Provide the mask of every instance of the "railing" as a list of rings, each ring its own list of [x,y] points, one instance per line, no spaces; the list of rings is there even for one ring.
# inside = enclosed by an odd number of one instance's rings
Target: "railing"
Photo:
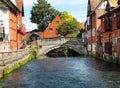
[[[81,42],[83,40],[79,38],[71,38],[67,37],[69,38],[61,37],[60,38],[56,38],[46,39],[41,39],[36,42],[39,43],[38,45],[46,46],[51,45],[57,45],[66,43],[68,41],[76,41]]]
[[[44,53],[45,54],[50,51],[56,48],[63,47],[67,47],[79,52],[79,53],[83,52],[83,43],[81,38],[67,38],[61,37],[63,38],[58,38],[44,39],[39,40],[39,44],[42,46],[39,51],[39,53],[43,54]]]
[[[27,56],[30,52],[31,48],[29,47],[27,48],[16,51],[8,52],[0,52],[0,66],[6,66],[4,65],[9,64],[15,61],[17,61]]]

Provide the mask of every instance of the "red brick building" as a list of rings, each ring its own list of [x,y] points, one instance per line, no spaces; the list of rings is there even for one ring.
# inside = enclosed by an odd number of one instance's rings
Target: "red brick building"
[[[56,16],[53,20],[44,31],[44,32],[41,33],[40,37],[43,38],[53,38],[58,37],[57,32],[57,30],[56,30],[58,26],[58,25],[62,23],[62,21],[59,16]]]
[[[18,21],[17,26],[18,37],[17,35],[18,41],[17,39],[18,43],[18,49],[22,47],[23,45],[23,38],[26,33],[25,34],[26,30],[25,26],[22,21],[22,17],[24,16],[24,11],[23,0],[16,0],[16,5],[17,7],[20,11],[19,15],[17,17]]]
[[[94,54],[97,52],[97,47],[98,47],[97,43],[98,39],[98,33],[101,29],[100,30],[101,21],[97,18],[100,16],[104,13],[104,6],[97,7],[99,6],[99,4],[103,1],[101,0],[88,0],[88,4],[87,17],[87,33],[88,47],[88,51],[91,55],[91,53]]]
[[[120,0],[108,0],[107,3],[105,15],[104,13],[103,15],[99,17],[101,20],[101,24],[102,22],[101,27],[101,33],[102,37],[101,35],[101,40],[100,40],[102,44],[102,48],[103,54],[111,55],[116,57],[120,56]]]
[[[0,31],[4,36],[0,36],[2,40],[0,41],[2,45],[0,46],[3,47],[3,49],[1,48],[0,47],[1,51],[11,51],[19,49],[19,42],[22,42],[22,37],[25,33],[25,27],[19,25],[23,24],[22,23],[22,17],[24,14],[23,5],[23,1],[21,0],[3,0],[1,1],[0,2],[0,7],[1,5],[0,9],[1,7],[0,12],[1,16],[0,17],[2,18],[0,18],[3,23],[3,24]]]

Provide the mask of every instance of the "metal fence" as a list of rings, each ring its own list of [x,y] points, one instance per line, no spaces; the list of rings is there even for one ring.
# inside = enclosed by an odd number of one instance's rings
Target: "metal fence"
[[[9,52],[0,52],[0,66],[6,66],[4,65],[9,64],[15,61],[17,61],[24,58],[25,57],[30,53],[31,49],[32,48],[28,47],[27,48],[15,51]]]

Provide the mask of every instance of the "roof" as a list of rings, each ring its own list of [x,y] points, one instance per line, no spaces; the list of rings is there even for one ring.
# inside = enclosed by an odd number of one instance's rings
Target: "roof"
[[[12,4],[14,3],[9,0],[2,0],[3,4],[4,3],[16,13],[20,12],[20,10],[15,6],[17,5]]]
[[[118,5],[118,1],[120,0],[108,0],[110,6],[115,8],[110,9],[110,12],[113,12],[120,8],[120,5]],[[106,12],[101,16],[98,18],[100,19],[110,13]]]
[[[93,10],[99,5],[102,0],[90,0],[91,11],[92,10]]]
[[[16,4],[17,8],[21,11],[23,16],[24,16],[24,9],[23,4],[23,0],[16,0]]]

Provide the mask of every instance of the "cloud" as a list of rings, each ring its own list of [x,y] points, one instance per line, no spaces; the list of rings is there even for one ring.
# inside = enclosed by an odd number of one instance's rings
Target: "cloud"
[[[86,20],[86,18],[81,17],[76,19],[80,22],[85,22]]]
[[[37,2],[37,0],[31,0],[27,1],[29,0],[24,0],[24,7],[27,7],[32,6],[34,2]]]
[[[54,8],[60,10],[58,11],[62,11],[66,10],[67,11],[74,17],[79,21],[81,22],[85,22],[86,18],[87,2],[89,0],[68,0],[70,1],[66,0],[46,0],[47,2],[51,4],[52,8],[53,6]],[[32,7],[34,2],[37,2],[37,0],[24,0],[25,13],[25,17],[24,17],[23,21],[26,25],[27,31],[29,31],[37,28],[37,26],[35,24],[31,23],[29,17],[30,19],[30,13],[29,13],[31,9],[31,7]]]
[[[26,24],[25,23],[26,29],[27,32],[32,30],[37,29],[37,25],[33,23],[30,23],[30,22]]]

